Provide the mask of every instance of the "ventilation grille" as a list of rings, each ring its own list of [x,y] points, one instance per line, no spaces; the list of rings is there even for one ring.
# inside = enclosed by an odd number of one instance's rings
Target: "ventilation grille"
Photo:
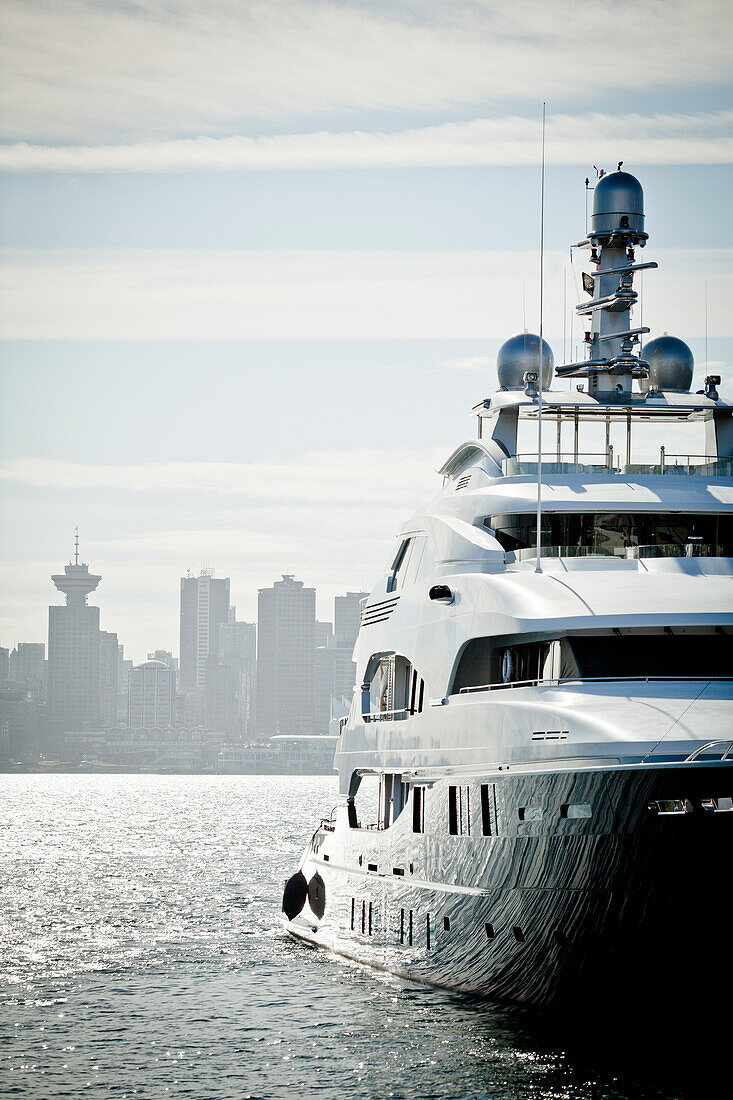
[[[389,618],[399,600],[399,595],[365,606],[362,614],[361,623],[362,627],[385,621]]]
[[[470,472],[462,476],[458,481],[455,486],[455,491],[461,490],[467,487],[470,482],[472,476]]]
[[[569,731],[565,730],[551,730],[549,731],[534,731],[532,734],[532,741],[561,740],[567,739]]]

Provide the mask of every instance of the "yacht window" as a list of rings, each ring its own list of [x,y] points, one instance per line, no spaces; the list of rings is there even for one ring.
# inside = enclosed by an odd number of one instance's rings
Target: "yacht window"
[[[666,678],[730,677],[733,673],[733,635],[711,631],[704,633],[625,632],[621,634],[593,635],[570,635],[566,637],[508,644],[502,637],[473,638],[463,650],[456,670],[452,694],[485,687],[568,679],[661,677]]]
[[[544,511],[542,517],[542,546],[559,548],[565,556],[590,555],[634,556],[733,556],[733,514],[619,513],[555,513]],[[507,552],[536,547],[536,512],[492,515],[483,521]]]
[[[497,820],[496,791],[495,784],[481,784],[481,801],[482,835],[487,836],[496,835],[498,832]]]
[[[415,580],[420,581],[435,574],[436,565],[437,561],[436,556],[436,549],[434,543],[426,537],[424,540],[425,544],[416,573]]]
[[[566,804],[561,807],[561,817],[568,819],[590,819],[592,816],[592,809],[589,804],[581,803],[579,804]]]
[[[399,591],[403,586],[409,566],[415,540],[411,538],[403,541],[394,560],[390,574],[387,583],[387,592]]]
[[[454,786],[450,785],[448,790],[449,798],[449,834],[456,836],[467,836],[471,834],[470,819],[470,790],[468,786]]]
[[[404,581],[404,584],[413,583],[418,577],[426,547],[427,539],[425,536],[418,536],[411,540],[413,546]]]
[[[425,788],[421,786],[417,786],[413,788],[413,821],[412,828],[414,833],[424,833],[425,796]]]

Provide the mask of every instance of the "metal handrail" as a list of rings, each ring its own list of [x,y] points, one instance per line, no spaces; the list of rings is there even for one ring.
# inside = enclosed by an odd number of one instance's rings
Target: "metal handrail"
[[[684,763],[695,762],[701,754],[714,747],[720,745],[726,744],[729,746],[720,758],[721,762],[726,760],[733,749],[733,738],[712,741],[702,746],[685,758]]]
[[[402,714],[407,715],[412,715],[416,712],[411,708],[398,708],[400,709],[387,710],[375,712],[363,715],[365,722],[374,721],[393,720],[393,716]]]
[[[593,683],[640,682],[644,683],[655,682],[724,682],[733,681],[733,676],[626,676],[586,677],[579,676],[575,677],[540,678],[528,680],[464,687],[456,694],[463,694],[528,686],[558,686],[571,683]]]

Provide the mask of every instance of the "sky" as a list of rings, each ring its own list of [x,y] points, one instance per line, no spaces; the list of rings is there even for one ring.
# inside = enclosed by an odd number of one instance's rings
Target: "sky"
[[[733,376],[733,125],[731,8],[721,0],[451,0],[206,0],[136,0],[6,0],[0,25],[0,329],[2,368],[0,403],[0,646],[46,639],[48,604],[58,600],[49,576],[69,560],[78,524],[83,558],[103,579],[95,595],[105,629],[115,631],[136,662],[156,648],[178,649],[179,577],[206,566],[229,578],[239,618],[256,618],[257,591],[287,571],[318,590],[318,617],[331,620],[334,594],[373,586],[386,563],[399,523],[439,487],[435,468],[473,429],[469,408],[495,388],[495,355],[504,338],[538,326],[541,113],[546,102],[545,330],[558,362],[572,354],[579,334],[570,321],[582,260],[568,249],[585,235],[586,178],[621,161],[644,185],[650,239],[644,257],[661,265],[643,279],[644,325],[685,338],[696,356],[696,384],[708,371]]]

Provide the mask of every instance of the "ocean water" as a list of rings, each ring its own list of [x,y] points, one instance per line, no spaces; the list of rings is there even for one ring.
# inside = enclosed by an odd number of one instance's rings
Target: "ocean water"
[[[56,775],[1,775],[0,782],[0,1096],[4,1097],[192,1097],[202,1100],[287,1097],[508,1098],[515,1100],[650,1098],[665,1100],[695,1094],[696,1073],[682,1083],[665,1056],[653,1057],[647,1042],[641,1058],[614,1035],[597,1035],[591,1050],[564,1021],[410,984],[349,964],[290,940],[278,923],[282,888],[321,816],[329,814],[336,798],[336,780],[329,777],[233,776],[228,777]]]

